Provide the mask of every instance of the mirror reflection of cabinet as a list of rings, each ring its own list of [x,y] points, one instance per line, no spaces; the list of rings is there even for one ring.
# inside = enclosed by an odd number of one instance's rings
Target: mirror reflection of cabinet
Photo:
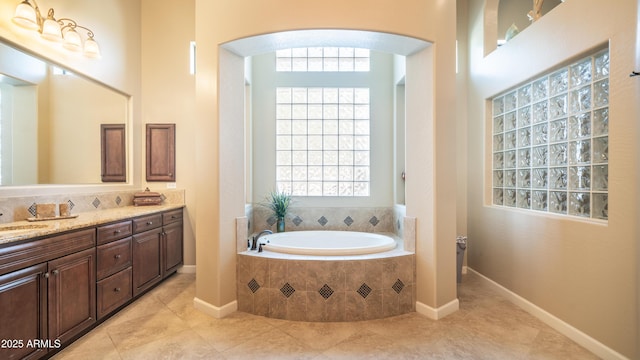
[[[76,73],[57,64],[49,62],[26,50],[16,48],[0,39],[0,118],[0,158],[0,190],[7,186],[21,186],[41,184],[53,185],[96,184],[101,182],[100,124],[119,123],[131,126],[130,113],[130,102],[131,96],[106,84]],[[127,162],[130,167],[133,157],[133,152],[129,149]]]
[[[101,178],[103,182],[126,182],[126,150],[125,124],[101,124]]]
[[[175,173],[175,124],[146,124],[146,181],[161,181],[174,182],[176,178]]]

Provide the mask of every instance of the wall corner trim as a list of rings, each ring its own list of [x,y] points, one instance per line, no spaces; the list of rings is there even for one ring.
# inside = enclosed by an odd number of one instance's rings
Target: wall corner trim
[[[196,297],[195,296],[193,302],[195,308],[213,317],[218,319],[223,318],[232,313],[237,311],[238,307],[237,301],[235,300],[221,307],[217,307],[206,302]]]
[[[517,306],[540,320],[557,331],[564,335],[603,359],[627,360],[628,358],[610,348],[576,328],[560,319],[526,299],[506,288],[470,267],[468,267],[468,271],[477,275],[487,284]]]
[[[459,310],[459,299],[454,299],[448,303],[438,308],[434,308],[420,302],[416,300],[416,312],[425,316],[433,320],[438,320],[443,318]]]
[[[180,273],[191,274],[195,274],[196,272],[196,266],[194,265],[183,265],[182,267],[178,268],[177,272]]]

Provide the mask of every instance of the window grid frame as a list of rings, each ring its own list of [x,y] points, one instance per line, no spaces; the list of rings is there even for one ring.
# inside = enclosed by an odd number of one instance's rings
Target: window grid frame
[[[370,89],[365,87],[276,87],[276,186],[279,190],[288,192],[295,196],[326,197],[330,196],[345,197],[369,197],[371,192],[370,131]],[[350,101],[337,94],[334,101],[327,101],[326,91],[334,91],[338,94],[345,90],[353,94]],[[310,116],[309,106],[321,106],[321,116]],[[309,101],[308,95],[310,91],[322,93],[321,100]],[[294,106],[305,106],[304,117],[294,113]],[[304,91],[307,96],[296,100],[294,93]],[[290,99],[281,99],[281,91],[290,92]],[[339,110],[343,105],[345,110],[351,106],[351,116],[348,111],[344,114]],[[356,93],[367,94],[364,98],[357,99]],[[357,114],[356,107],[361,107],[360,115]],[[312,144],[313,138],[320,144]],[[330,176],[332,167],[334,170],[333,177]],[[299,126],[294,130],[294,122]]]
[[[495,206],[540,212],[600,221],[608,221],[609,105],[609,48],[602,49],[560,68],[546,73],[490,99],[491,113],[491,205]],[[543,97],[536,98],[537,85],[543,85],[546,91]],[[588,153],[580,150],[588,147]],[[555,134],[560,134],[559,138],[553,138]]]
[[[370,50],[362,48],[334,47],[305,47],[303,48],[293,48],[276,51],[276,72],[370,72]]]

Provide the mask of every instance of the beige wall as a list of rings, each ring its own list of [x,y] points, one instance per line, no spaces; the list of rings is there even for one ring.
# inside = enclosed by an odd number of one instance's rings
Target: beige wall
[[[407,172],[413,176],[413,189],[407,188],[407,198],[414,192],[413,203],[407,202],[407,215],[418,217],[418,246],[421,251],[418,262],[422,263],[422,284],[418,286],[418,301],[436,310],[455,299],[455,183],[450,181],[455,175],[455,95],[454,61],[455,25],[455,2],[406,0],[392,3],[379,3],[374,7],[367,1],[361,0],[345,2],[336,0],[320,2],[301,2],[286,0],[263,2],[248,1],[220,2],[196,0],[196,40],[198,44],[198,73],[196,78],[197,122],[196,144],[197,212],[196,216],[197,264],[196,296],[217,311],[230,305],[236,299],[235,288],[235,217],[244,216],[244,206],[226,202],[243,197],[242,170],[224,166],[228,160],[225,156],[223,142],[229,134],[222,131],[234,127],[225,121],[242,121],[230,118],[234,114],[222,100],[228,84],[223,83],[222,75],[230,79],[219,59],[224,59],[232,65],[239,61],[226,51],[221,51],[218,45],[240,38],[286,30],[324,28],[372,30],[410,36],[434,42],[434,46],[415,58],[413,64],[417,76],[413,78],[415,93],[407,96],[407,107],[425,103],[425,96],[434,107],[414,111],[414,128],[431,138],[420,138],[420,146],[414,138],[414,154],[407,156]],[[407,71],[407,94],[409,91],[409,65]],[[421,173],[432,176],[424,179]],[[435,227],[435,217],[440,220]]]
[[[483,48],[482,44],[495,44],[495,31],[485,27],[487,23],[495,27],[490,10],[485,23],[483,0],[469,0],[470,68],[468,123],[468,227],[469,235],[468,260],[469,266],[615,351],[636,360],[640,355],[636,346],[640,337],[638,327],[638,226],[638,141],[638,80],[627,76],[637,63],[634,46],[636,42],[636,0],[618,0],[615,5],[598,0],[568,1],[558,6],[507,44],[485,56],[491,49]],[[610,90],[610,107],[609,220],[606,224],[571,218],[490,206],[490,141],[488,127],[490,114],[487,99],[607,42],[610,46],[611,61]],[[488,5],[497,6],[497,0],[487,0]],[[482,36],[493,34],[493,39]]]
[[[50,72],[48,77],[49,87],[49,112],[48,117],[50,129],[47,133],[47,143],[52,144],[46,152],[48,157],[43,162],[49,165],[48,181],[40,183],[61,184],[71,184],[86,183],[95,184],[101,182],[101,143],[100,124],[124,124],[128,116],[128,99],[121,94],[107,89],[85,79],[72,75],[55,75]]]
[[[195,224],[196,194],[195,185],[196,181],[195,140],[196,133],[195,108],[195,76],[190,74],[190,41],[195,41],[195,0],[141,0],[141,20],[142,36],[141,40],[142,68],[141,72],[142,94],[141,101],[142,113],[141,130],[138,140],[143,146],[137,157],[142,166],[142,188],[147,187],[160,190],[168,186],[163,182],[145,182],[144,165],[146,160],[145,145],[145,123],[176,123],[176,188],[185,190],[184,265],[195,265],[195,243],[194,232]]]

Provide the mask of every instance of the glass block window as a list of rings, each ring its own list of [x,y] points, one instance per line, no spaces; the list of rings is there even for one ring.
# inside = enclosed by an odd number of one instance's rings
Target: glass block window
[[[296,48],[280,50],[276,52],[276,71],[281,72],[368,72],[370,69],[370,49],[338,47],[309,47],[307,48]]]
[[[369,88],[290,88],[278,87],[276,91],[276,185],[279,190],[288,192],[295,196],[370,196],[370,127]]]
[[[609,51],[605,50],[582,59],[493,98],[492,103],[493,136],[492,147],[492,174],[493,204],[502,206],[596,219],[608,220],[608,155],[609,89]]]

